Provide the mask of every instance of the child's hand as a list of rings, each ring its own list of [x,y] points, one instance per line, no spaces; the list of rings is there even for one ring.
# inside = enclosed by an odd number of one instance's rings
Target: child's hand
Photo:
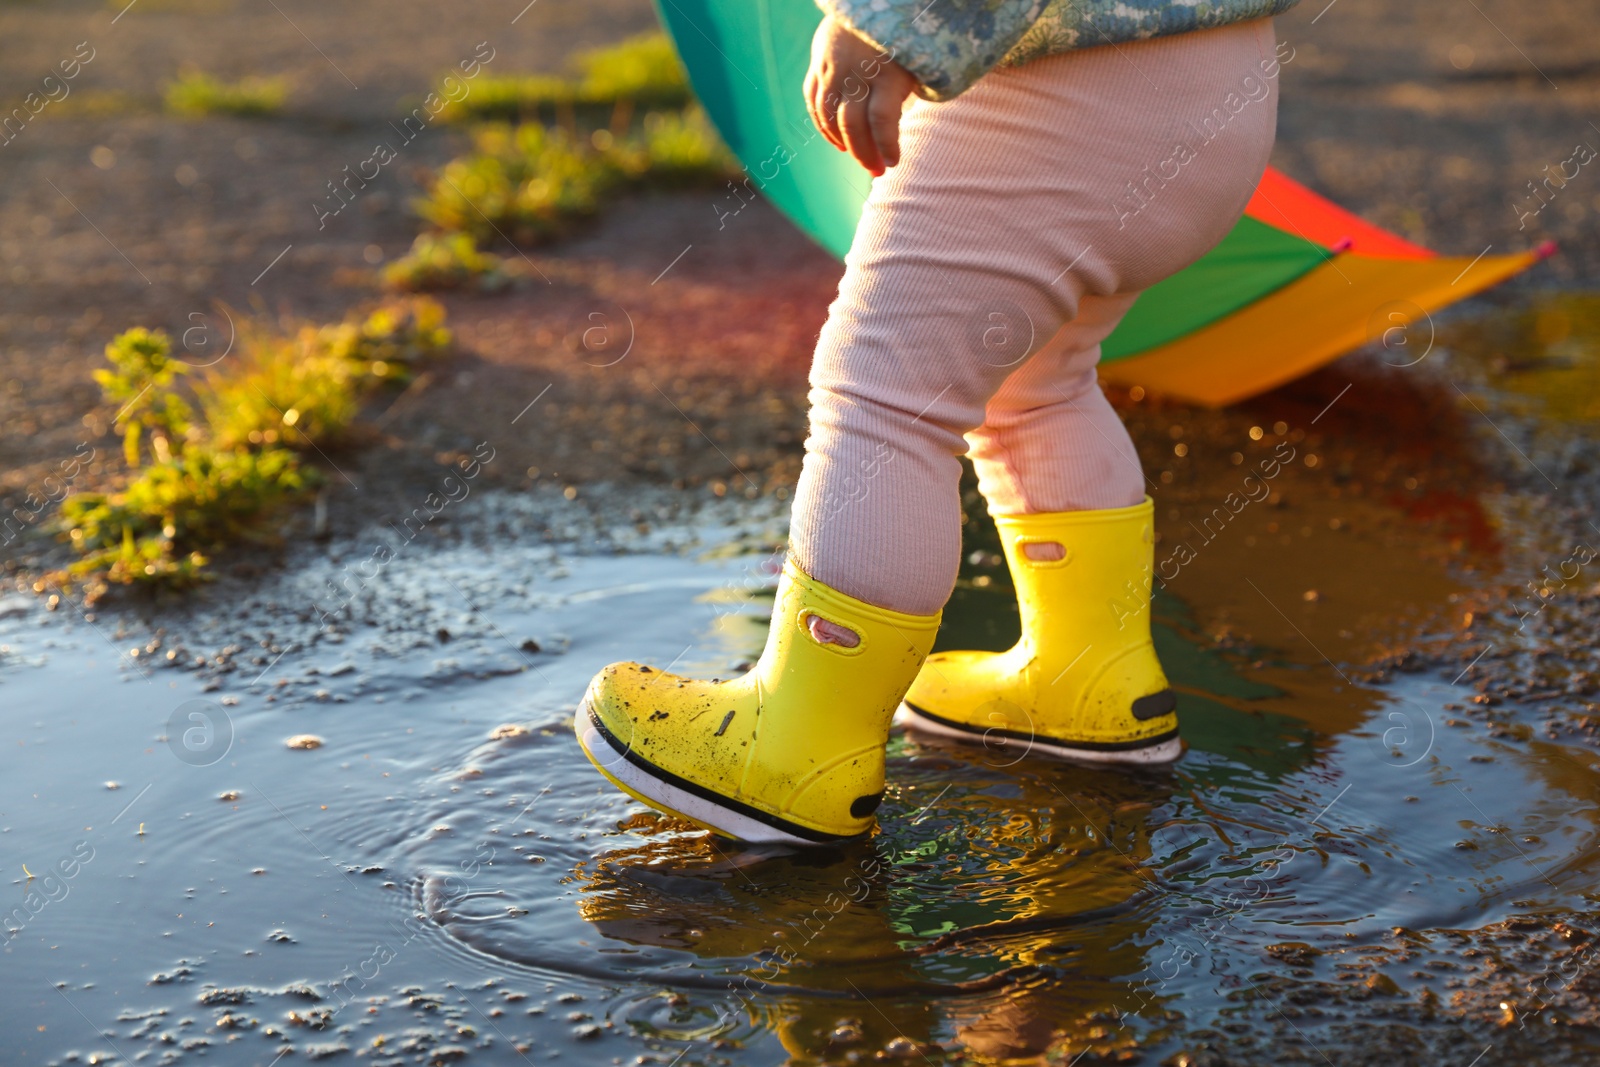
[[[916,78],[903,67],[826,15],[813,38],[811,65],[803,86],[809,112],[816,127],[838,149],[848,152],[875,177],[899,161],[899,125],[903,103],[916,86]]]

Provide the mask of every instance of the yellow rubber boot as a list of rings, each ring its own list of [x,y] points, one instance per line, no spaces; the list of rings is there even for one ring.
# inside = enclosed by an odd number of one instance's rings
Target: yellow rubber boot
[[[1116,509],[995,518],[1018,597],[1022,635],[1017,645],[1004,653],[957,651],[933,654],[904,699],[904,724],[915,731],[1043,755],[1099,762],[1160,763],[1181,755],[1174,697],[1155,654],[1150,634],[1150,601],[1153,571],[1153,505],[1148,496],[1142,504]],[[1060,544],[1062,559],[1030,559],[1026,546]]]
[[[854,837],[870,829],[884,786],[885,747],[892,716],[933,643],[940,616],[915,616],[878,608],[845,595],[807,576],[791,561],[786,564],[778,587],[768,641],[758,663],[743,677],[724,682],[690,680],[631,662],[608,665],[591,682],[575,716],[575,730],[587,756],[608,779],[640,801],[729,837],[755,842],[826,844]],[[812,617],[848,629],[860,638],[854,647],[818,642],[809,629]]]

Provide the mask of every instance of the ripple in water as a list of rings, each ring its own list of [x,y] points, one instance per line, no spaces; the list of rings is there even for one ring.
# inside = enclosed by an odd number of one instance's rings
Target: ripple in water
[[[644,809],[593,775],[567,728],[571,702],[524,724],[524,731],[479,745],[435,778],[424,824],[410,828],[394,862],[416,871],[422,909],[466,950],[522,967],[581,976],[625,988],[612,1017],[677,1040],[771,1028],[791,1051],[850,1044],[856,1029],[922,1043],[955,1032],[970,1047],[1007,1055],[1040,1051],[1058,1026],[1184,997],[1187,1009],[1214,1007],[1281,945],[1376,937],[1393,927],[1472,926],[1498,920],[1527,898],[1575,900],[1587,879],[1592,832],[1545,844],[1523,864],[1494,820],[1476,814],[1460,773],[1484,742],[1430,733],[1425,759],[1401,760],[1382,743],[1388,697],[1352,689],[1339,715],[1371,726],[1333,735],[1296,716],[1293,695],[1236,675],[1227,663],[1191,647],[1172,661],[1191,751],[1171,770],[1106,770],[894,738],[878,834],[835,851],[796,852],[735,845]],[[1563,795],[1533,767],[1506,762],[1471,770],[1506,822],[1559,821]],[[719,615],[694,644],[718,647],[718,655],[682,658],[676,669],[713,675],[759,650],[760,626],[729,643],[729,616]],[[623,615],[642,654],[670,648],[684,617]],[[1414,682],[1417,693],[1397,693],[1413,706],[1444,699]]]
[[[894,738],[880,832],[845,849],[803,853],[740,848],[644,810],[595,775],[570,735],[570,712],[595,669],[625,656],[722,677],[761,644],[763,597],[719,590],[751,571],[746,562],[633,557],[584,561],[532,599],[510,591],[491,601],[492,576],[460,577],[483,613],[449,621],[452,638],[403,649],[380,627],[357,628],[338,645],[286,657],[259,686],[211,696],[232,720],[232,750],[214,764],[177,761],[159,732],[192,692],[80,669],[80,689],[120,715],[79,725],[75,715],[32,715],[17,732],[46,777],[125,786],[73,798],[55,827],[21,824],[12,847],[48,862],[84,833],[97,850],[91,866],[25,932],[48,948],[66,928],[137,961],[135,1008],[185,1014],[213,983],[286,1011],[370,958],[375,940],[399,951],[374,984],[393,1004],[377,1017],[353,1010],[336,1021],[370,1037],[424,1002],[477,1018],[462,996],[503,1001],[506,1032],[566,1044],[626,1031],[673,1055],[679,1043],[764,1057],[774,1042],[803,1058],[960,1045],[984,1057],[1028,1056],[1102,1030],[1107,1042],[1159,1034],[1170,1009],[1203,1026],[1275,965],[1309,972],[1400,927],[1423,932],[1489,926],[1516,912],[1575,905],[1594,880],[1594,772],[1583,753],[1526,737],[1515,743],[1433,722],[1450,688],[1410,676],[1383,692],[1344,687],[1318,669],[1293,664],[1252,670],[1248,678],[1175,623],[1158,636],[1180,698],[1189,753],[1170,770],[1104,770]],[[84,659],[53,651],[61,667],[8,667],[3,682],[41,707],[53,678]],[[545,647],[519,674],[489,668],[530,635]],[[56,991],[36,982],[41,1009],[75,1019]],[[292,752],[283,741],[305,731],[325,739],[322,748]],[[70,991],[88,1017],[101,1019],[88,983]]]

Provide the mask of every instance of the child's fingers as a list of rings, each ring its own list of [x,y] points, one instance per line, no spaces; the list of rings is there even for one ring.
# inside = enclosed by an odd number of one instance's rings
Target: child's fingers
[[[824,121],[825,132],[832,144],[841,151],[848,151],[844,133],[841,126],[842,110],[846,102],[837,89],[829,88],[820,95],[819,109]]]
[[[817,77],[814,67],[806,75],[802,85],[802,98],[809,117],[815,126],[817,124],[817,115],[815,105],[815,88]]]
[[[844,147],[834,113],[840,96],[830,87],[836,76],[827,47],[826,29],[827,24],[825,19],[813,43],[812,58],[803,86],[803,93],[808,113],[815,127],[829,142],[842,151]]]
[[[871,131],[885,167],[892,167],[898,163],[900,154],[899,141],[899,130],[902,106],[902,101],[895,98],[895,93],[877,87],[866,103]]]
[[[839,110],[844,137],[849,152],[863,167],[875,176],[882,173],[883,167],[868,112],[869,95],[866,99],[845,100]]]
[[[827,139],[832,140],[828,127],[820,106],[822,97],[821,80],[814,69],[807,77],[806,86],[806,107],[811,120],[818,131]]]
[[[838,94],[829,90],[827,79],[817,75],[813,81],[812,93],[808,100],[808,106],[814,125],[832,145],[842,151],[846,149],[838,126],[837,109],[840,99]]]

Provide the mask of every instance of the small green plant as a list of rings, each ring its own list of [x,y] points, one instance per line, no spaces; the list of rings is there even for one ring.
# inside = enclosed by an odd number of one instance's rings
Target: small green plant
[[[382,272],[383,283],[389,288],[406,291],[459,288],[470,284],[487,291],[499,290],[510,282],[500,256],[480,251],[473,237],[465,233],[442,235],[424,233],[417,237],[407,255],[387,265]]]
[[[135,328],[118,336],[105,349],[110,368],[94,372],[107,402],[120,404],[116,424],[123,434],[125,456],[135,473],[120,492],[76,494],[63,501],[57,524],[83,556],[66,571],[71,578],[97,574],[114,583],[149,582],[180,587],[198,579],[206,562],[204,552],[228,540],[255,535],[254,521],[308,484],[293,453],[275,447],[255,451],[218,447],[193,420],[192,406],[175,390],[189,368],[171,358],[171,340],[164,332]],[[141,441],[147,432],[153,458],[146,464]]]
[[[122,491],[111,494],[78,494],[63,501],[60,521],[82,558],[67,568],[71,576],[101,575],[106,581],[125,584],[139,582],[178,588],[205,579],[206,552],[240,540],[263,541],[260,520],[316,481],[316,472],[301,469],[294,454],[276,447],[258,451],[215,449],[207,443],[188,446],[181,457],[143,467]]]
[[[461,100],[448,103],[440,113],[441,120],[450,121],[485,120],[512,121],[534,119],[553,113],[556,107],[574,104],[576,96],[576,87],[570,79],[546,75],[517,75],[499,76],[480,74],[470,85],[470,90]]]
[[[680,112],[653,112],[645,116],[642,135],[637,142],[645,163],[634,179],[665,185],[688,185],[715,184],[741,174],[738,163],[724,145],[703,110],[697,107]]]
[[[119,406],[114,425],[123,435],[125,458],[130,466],[139,466],[144,433],[149,432],[151,447],[159,462],[170,458],[173,443],[185,441],[192,427],[192,409],[172,388],[178,377],[188,372],[188,366],[170,358],[171,341],[164,332],[134,327],[115,338],[104,350],[111,367],[92,372],[106,400]]]
[[[258,322],[245,323],[238,335],[239,356],[217,365],[192,385],[202,419],[178,391],[189,368],[171,358],[171,341],[163,332],[134,328],[115,338],[105,351],[111,368],[95,371],[106,400],[119,406],[117,420],[131,472],[127,484],[117,492],[76,494],[64,500],[55,526],[82,555],[59,578],[180,587],[207,578],[208,554],[232,542],[269,540],[261,521],[320,480],[317,470],[300,465],[302,452],[345,444],[368,387],[411,378],[416,366],[450,346],[442,306],[428,298],[397,299],[339,324],[276,329]],[[142,441],[150,441],[148,463]]]
[[[634,36],[615,45],[581,52],[573,58],[573,76],[529,75],[498,76],[481,74],[472,82],[468,95],[446,107],[441,115],[452,122],[473,119],[512,121],[548,117],[560,107],[604,107],[622,104],[644,108],[676,108],[685,106],[691,98],[687,77],[670,41],[663,33],[655,32]]]
[[[269,115],[281,110],[287,97],[288,82],[281,78],[247,77],[232,83],[221,81],[197,69],[190,68],[183,71],[177,79],[166,86],[165,101],[168,109],[174,113],[192,116],[223,114],[250,117]]]
[[[537,244],[565,235],[577,221],[594,215],[607,197],[628,186],[655,182],[677,186],[721,181],[740,172],[702,111],[695,109],[681,113],[654,112],[645,116],[640,134],[621,138],[602,128],[583,141],[560,129],[529,122],[515,127],[495,123],[476,130],[473,154],[449,162],[415,209],[433,226],[448,233],[465,233],[482,243],[502,234],[520,244]]]
[[[445,353],[453,342],[452,334],[445,325],[446,313],[443,305],[428,297],[415,296],[389,300],[366,314],[354,316],[342,323],[320,327],[317,341],[333,356],[350,365],[359,383],[404,384],[410,381],[420,365]]]
[[[434,182],[428,196],[417,204],[418,213],[440,230],[469,234],[485,244],[500,230],[515,242],[531,244],[546,241],[566,233],[573,221],[595,214],[603,196],[619,179],[616,167],[603,155],[563,131],[530,123],[515,127],[495,123],[474,133],[474,154],[449,162]]]
[[[451,340],[442,305],[426,297],[399,298],[340,323],[320,326],[306,323],[275,329],[254,322],[240,328],[241,359],[208,375],[196,389],[211,438],[221,447],[281,446],[302,451],[346,445],[368,385],[409,382],[419,364],[448,350]]]
[[[196,390],[212,439],[219,448],[282,447],[303,450],[341,445],[360,409],[354,382],[355,370],[349,362],[330,354],[317,340],[315,327],[285,337],[257,324],[240,329],[240,359],[207,375]]]
[[[581,74],[576,91],[576,100],[585,103],[615,103],[625,99],[642,107],[682,108],[691,99],[686,74],[670,41],[660,31],[638,35],[611,46],[578,53],[574,61]]]

